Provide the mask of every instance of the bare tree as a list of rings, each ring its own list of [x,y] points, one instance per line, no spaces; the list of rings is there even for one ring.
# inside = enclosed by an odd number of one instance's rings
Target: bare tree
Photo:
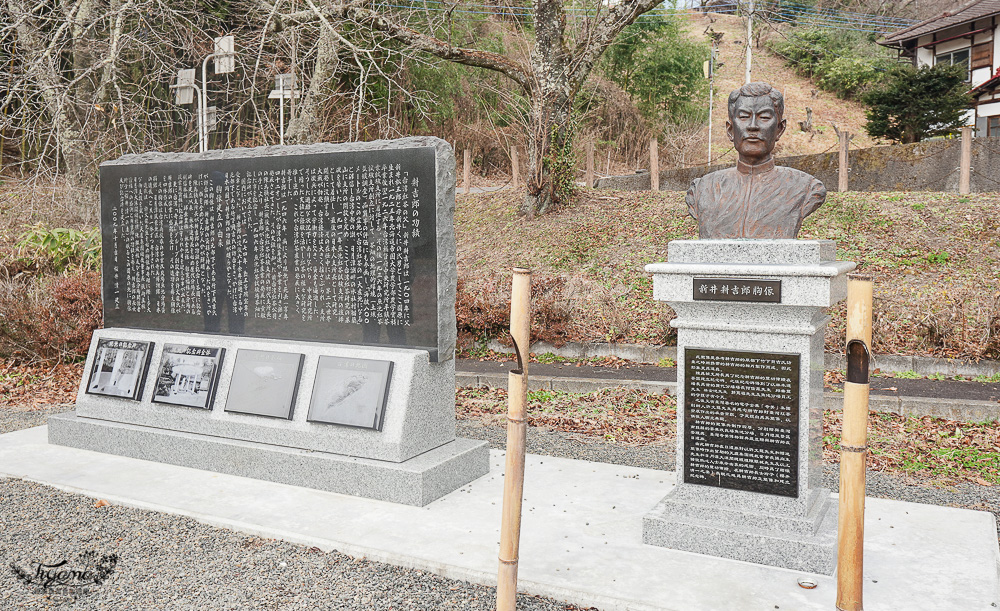
[[[7,56],[0,68],[0,82],[6,81],[5,95],[0,100],[0,132],[19,136],[22,165],[33,164],[38,170],[49,166],[59,170],[72,186],[96,186],[96,165],[111,152],[143,148],[152,140],[150,131],[171,123],[161,110],[168,102],[168,80],[178,67],[180,42],[202,37],[198,23],[201,19],[189,1],[167,3],[163,0],[54,0],[50,2],[3,0],[0,4],[0,55]]]
[[[338,3],[327,0],[307,0],[308,10],[281,13],[286,23],[300,23],[319,19],[330,31],[339,31],[345,23],[357,25],[378,33],[410,49],[464,65],[499,72],[515,83],[529,101],[528,178],[524,209],[529,216],[544,213],[561,199],[560,176],[553,176],[551,158],[554,152],[564,150],[572,133],[570,122],[574,103],[581,87],[606,49],[623,29],[642,15],[660,4],[662,0],[625,0],[613,5],[599,1],[594,4],[574,3],[571,8],[562,0],[536,0],[530,9],[533,22],[533,41],[528,58],[512,57],[481,49],[456,45],[450,39],[435,34],[430,19],[416,27],[420,15],[416,8],[405,11],[376,10],[357,3]],[[279,8],[263,1],[268,10],[278,12]]]

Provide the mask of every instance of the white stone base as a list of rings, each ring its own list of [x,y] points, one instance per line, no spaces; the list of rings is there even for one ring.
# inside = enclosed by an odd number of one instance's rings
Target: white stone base
[[[837,507],[829,502],[829,490],[821,486],[824,344],[828,308],[846,297],[846,273],[854,269],[855,263],[835,261],[835,244],[831,241],[779,240],[701,240],[670,242],[667,263],[650,264],[646,269],[653,274],[654,298],[669,303],[678,315],[671,323],[678,331],[678,400],[677,465],[680,482],[644,519],[643,542],[680,550],[829,575],[835,571],[836,523]],[[726,351],[798,354],[797,495],[790,497],[683,482],[684,469],[686,352],[693,348]],[[695,278],[749,280],[780,280],[780,303],[769,303],[746,300],[722,301],[695,299]]]

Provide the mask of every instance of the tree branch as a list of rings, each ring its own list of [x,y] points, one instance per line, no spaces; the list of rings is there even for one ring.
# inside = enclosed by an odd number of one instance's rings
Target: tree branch
[[[322,13],[352,22],[382,33],[390,38],[411,48],[455,63],[492,70],[503,74],[517,83],[529,94],[535,84],[531,72],[526,66],[501,54],[469,48],[456,47],[435,37],[425,34],[396,22],[377,12],[349,4],[334,4],[322,8]],[[283,16],[288,20],[301,22],[307,19],[304,11]]]
[[[592,29],[588,28],[588,36],[583,37],[577,44],[572,54],[571,69],[571,80],[574,87],[578,87],[588,76],[599,58],[625,27],[634,23],[637,18],[656,7],[663,0],[624,0],[596,18]]]

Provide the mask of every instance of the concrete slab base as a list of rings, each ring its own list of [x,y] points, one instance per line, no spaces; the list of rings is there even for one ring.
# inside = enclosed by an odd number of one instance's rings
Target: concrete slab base
[[[643,543],[674,549],[833,576],[836,564],[837,524],[837,506],[831,499],[829,489],[813,489],[805,499],[792,499],[760,495],[762,502],[749,504],[745,499],[746,493],[738,494],[724,489],[688,484],[676,485],[643,519]]]
[[[28,479],[124,505],[188,516],[217,526],[342,552],[485,584],[496,584],[504,458],[502,452],[491,451],[489,474],[420,508],[48,444],[46,426],[0,435],[0,474]],[[718,611],[833,610],[837,585],[834,577],[811,575],[820,585],[805,591],[796,582],[804,573],[641,544],[643,518],[673,486],[674,473],[531,455],[527,459],[519,573],[519,590],[608,610]],[[990,513],[869,498],[866,512],[865,608],[908,611],[951,609],[994,611],[998,603],[998,552],[994,518]]]
[[[51,416],[49,420],[49,442],[81,449],[299,486],[398,503],[423,506],[487,473],[489,469],[489,448],[486,442],[459,438],[402,462],[382,461],[225,438],[88,418],[70,412]]]

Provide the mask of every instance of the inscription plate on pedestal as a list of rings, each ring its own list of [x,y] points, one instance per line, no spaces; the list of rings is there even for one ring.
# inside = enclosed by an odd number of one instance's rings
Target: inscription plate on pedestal
[[[736,278],[702,277],[694,277],[693,282],[693,301],[730,301],[764,303],[781,303],[781,280]]]
[[[800,355],[795,354],[686,348],[684,362],[684,481],[688,483],[794,497],[798,496],[799,399]]]

